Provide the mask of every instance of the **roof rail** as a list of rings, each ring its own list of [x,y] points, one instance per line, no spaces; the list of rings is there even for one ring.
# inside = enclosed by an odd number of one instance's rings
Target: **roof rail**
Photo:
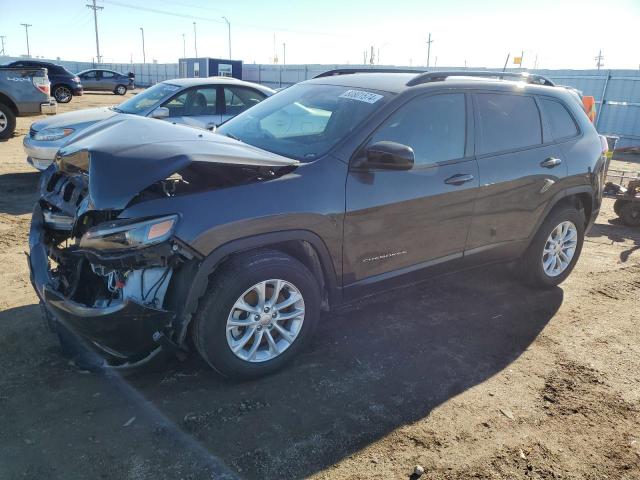
[[[333,76],[344,75],[359,73],[410,73],[421,74],[426,72],[423,70],[401,69],[387,68],[344,68],[340,69],[336,69],[327,71],[313,77],[314,78],[320,78]]]
[[[511,79],[547,86],[556,86],[553,82],[546,77],[536,74],[532,74],[525,72],[510,72],[488,71],[469,71],[461,70],[459,71],[441,71],[427,72],[417,76],[410,80],[406,85],[411,86],[438,81],[444,81],[446,78],[455,76],[460,77],[474,77],[504,79]]]

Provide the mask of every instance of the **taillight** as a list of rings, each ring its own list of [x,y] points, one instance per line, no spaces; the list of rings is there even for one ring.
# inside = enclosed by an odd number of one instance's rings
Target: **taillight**
[[[35,76],[32,79],[34,86],[43,93],[47,95],[48,97],[50,94],[50,83],[47,77]]]

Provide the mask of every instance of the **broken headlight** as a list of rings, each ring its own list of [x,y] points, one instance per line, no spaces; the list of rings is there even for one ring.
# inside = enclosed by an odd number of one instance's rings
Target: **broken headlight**
[[[133,223],[112,222],[94,227],[86,231],[80,240],[80,248],[86,248],[100,250],[117,250],[141,248],[160,243],[168,239],[172,234],[177,223],[177,215],[171,215]]]

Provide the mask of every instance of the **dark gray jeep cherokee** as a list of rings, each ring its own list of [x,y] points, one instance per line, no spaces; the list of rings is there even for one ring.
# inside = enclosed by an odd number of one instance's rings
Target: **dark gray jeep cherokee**
[[[296,354],[311,337],[321,312],[364,295],[436,274],[493,262],[518,260],[523,277],[534,287],[555,287],[569,275],[580,255],[585,233],[599,212],[605,165],[600,139],[578,102],[567,90],[532,77],[510,81],[446,74],[337,72],[290,87],[224,124],[213,133],[137,117],[120,116],[94,125],[59,152],[56,162],[43,174],[30,232],[30,264],[33,284],[44,306],[45,316],[64,342],[71,334],[100,355],[109,366],[123,368],[143,364],[165,352],[183,352],[193,346],[211,367],[228,376],[255,376],[274,371]]]

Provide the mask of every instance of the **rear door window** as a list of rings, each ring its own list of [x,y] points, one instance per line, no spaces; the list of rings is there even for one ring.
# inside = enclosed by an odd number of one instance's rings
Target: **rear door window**
[[[244,87],[226,86],[224,88],[224,94],[225,114],[236,116],[245,110],[261,102],[267,96],[256,90]]]
[[[479,131],[478,154],[486,154],[519,149],[540,145],[542,141],[542,132],[540,116],[537,106],[533,97],[520,95],[480,93],[476,94],[477,108],[480,122]]]
[[[548,99],[539,99],[546,118],[548,120],[554,140],[560,140],[570,138],[578,135],[579,131],[573,118],[565,106],[560,103],[560,102]]]

